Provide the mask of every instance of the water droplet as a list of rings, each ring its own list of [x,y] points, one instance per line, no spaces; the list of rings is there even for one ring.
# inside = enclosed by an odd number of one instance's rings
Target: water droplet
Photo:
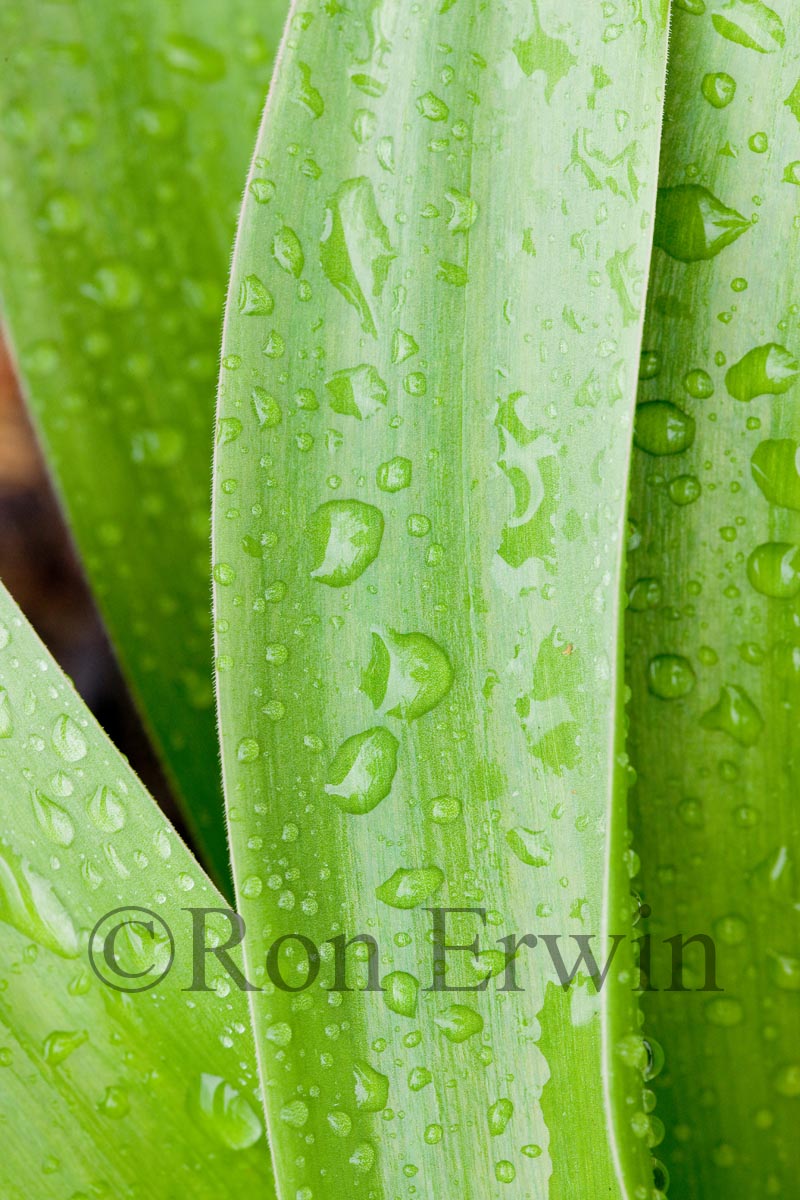
[[[358,1109],[365,1112],[379,1112],[385,1108],[388,1100],[389,1080],[387,1076],[379,1072],[364,1060],[357,1060],[353,1065],[355,1102]]]
[[[714,391],[713,381],[708,373],[702,369],[696,368],[686,373],[683,378],[683,384],[688,393],[693,397],[697,399],[705,399],[711,397]]]
[[[412,464],[409,459],[399,456],[379,465],[376,475],[377,486],[382,491],[389,493],[395,493],[410,486],[412,475]]]
[[[406,525],[409,536],[416,537],[422,537],[427,536],[431,529],[431,520],[424,514],[415,513],[408,516]]]
[[[332,1110],[327,1115],[328,1122],[333,1133],[338,1137],[347,1137],[350,1133],[352,1129],[352,1120],[348,1113],[342,1110]]]
[[[715,920],[713,927],[714,935],[718,941],[727,946],[734,946],[743,944],[746,940],[748,933],[747,922],[741,917],[735,914],[728,914]]]
[[[272,244],[272,254],[275,260],[282,269],[296,278],[301,276],[304,265],[304,256],[301,243],[297,235],[291,228],[285,226],[274,236]]]
[[[87,1041],[88,1035],[86,1031],[54,1031],[44,1040],[43,1051],[43,1057],[50,1066],[58,1066],[62,1063],[78,1048]]]
[[[696,476],[686,474],[675,477],[669,484],[667,490],[671,501],[675,504],[682,507],[695,502],[700,496],[702,492],[702,486]]]
[[[107,833],[115,833],[122,829],[125,823],[126,816],[123,804],[113,790],[105,785],[99,785],[87,803],[87,811],[90,818],[97,828]]]
[[[417,99],[416,103],[417,111],[425,118],[434,122],[439,122],[447,120],[449,113],[449,109],[446,103],[433,93],[429,91]]]
[[[706,74],[703,78],[701,86],[702,94],[709,104],[718,109],[722,109],[733,101],[736,90],[736,83],[732,76],[724,72]]]
[[[203,1073],[192,1087],[187,1097],[187,1108],[201,1129],[218,1143],[232,1150],[244,1150],[254,1144],[262,1135],[262,1124],[250,1102],[234,1087],[219,1075]]]
[[[790,955],[768,951],[768,973],[771,982],[781,990],[795,992],[800,991],[800,958]]]
[[[734,209],[729,208],[704,187],[692,184],[659,189],[654,232],[654,244],[675,259],[688,263],[712,258],[735,240],[750,227],[750,222]]]
[[[80,761],[87,756],[88,748],[87,743],[80,728],[74,720],[67,714],[62,714],[55,723],[51,735],[52,743],[56,751],[64,760],[72,763]]]
[[[251,737],[245,737],[240,740],[237,747],[237,758],[240,763],[250,763],[255,761],[259,758],[260,752],[260,746],[257,740]]]
[[[353,368],[338,371],[325,383],[331,397],[329,406],[337,413],[363,419],[370,417],[385,407],[388,395],[387,386],[373,366],[366,364],[362,364]]]
[[[372,632],[372,655],[369,665],[362,675],[361,687],[377,709],[383,708],[389,715],[408,721],[415,720],[428,712],[441,702],[449,690],[453,680],[453,671],[446,654],[431,638],[421,633],[402,633],[389,629],[382,634]]]
[[[513,1114],[514,1108],[513,1104],[509,1099],[501,1098],[494,1102],[490,1107],[488,1111],[488,1123],[491,1136],[498,1136],[504,1133],[505,1129]]]
[[[747,402],[756,397],[767,394],[774,395],[783,394],[794,384],[800,373],[800,365],[796,357],[784,347],[774,343],[769,343],[751,350],[727,371],[725,381],[729,393],[738,400]]]
[[[238,300],[239,312],[245,315],[270,315],[274,308],[274,298],[259,278],[255,274],[250,274],[243,279],[240,285]]]
[[[707,1002],[705,1009],[705,1015],[708,1022],[719,1027],[730,1028],[741,1024],[744,1018],[744,1011],[740,1002],[734,998],[725,996],[726,997],[716,997]]]
[[[468,1006],[459,1004],[454,1004],[434,1018],[434,1022],[448,1040],[454,1043],[461,1043],[482,1031],[484,1024],[482,1016],[474,1009]]]
[[[409,1072],[408,1083],[410,1090],[417,1092],[421,1090],[432,1082],[433,1077],[429,1069],[425,1067],[415,1067]]]
[[[549,840],[542,830],[531,830],[520,826],[509,830],[506,835],[506,840],[509,846],[518,859],[524,863],[536,867],[542,867],[550,865],[553,855],[553,848]]]
[[[304,1127],[308,1121],[309,1117],[309,1110],[307,1105],[303,1100],[296,1099],[285,1104],[280,1111],[280,1118],[285,1124],[298,1129]]]
[[[402,971],[395,971],[386,975],[382,980],[384,1002],[390,1010],[398,1015],[410,1018],[414,1017],[417,1011],[419,982],[413,975]]]
[[[639,404],[636,410],[634,441],[638,448],[652,455],[671,455],[681,453],[692,445],[695,435],[695,422],[693,418],[671,402],[660,400]]]
[[[800,547],[785,542],[768,542],[756,547],[750,555],[747,562],[747,575],[752,586],[759,593],[775,599],[790,599],[800,591]]]
[[[399,868],[383,883],[377,887],[375,893],[378,899],[389,906],[401,909],[411,909],[421,904],[440,889],[445,879],[444,873],[436,866],[419,868]]]
[[[722,686],[717,703],[703,715],[700,722],[703,728],[726,733],[744,747],[752,746],[759,739],[763,726],[763,719],[760,713],[744,689],[737,685],[726,684]]]
[[[273,428],[280,424],[282,417],[281,409],[275,398],[262,387],[254,386],[251,391],[251,400],[257,421],[261,429]]]
[[[426,811],[428,818],[438,824],[447,824],[457,819],[461,815],[462,807],[459,799],[449,796],[438,796],[426,804]]]
[[[373,1167],[375,1160],[375,1150],[371,1144],[364,1142],[356,1146],[348,1161],[357,1170],[362,1173],[368,1173]]]
[[[390,266],[396,255],[391,246],[388,231],[379,214],[372,185],[367,177],[345,180],[328,203],[320,249],[321,265],[328,280],[358,312],[364,331],[375,336],[377,332],[374,313],[369,298],[381,297]]]
[[[0,842],[0,919],[43,946],[66,958],[76,958],[79,952],[77,932],[68,913],[57,897],[49,883],[33,872],[27,863],[17,858],[9,848]]]
[[[166,37],[162,54],[166,64],[170,69],[203,82],[213,82],[222,78],[225,73],[225,59],[221,53],[198,38],[187,35],[174,34]]]
[[[124,1088],[112,1085],[106,1088],[103,1096],[97,1105],[98,1112],[113,1120],[119,1120],[127,1116],[130,1110],[129,1096]]]
[[[712,14],[712,21],[715,29],[726,39],[738,45],[764,53],[774,52],[785,44],[785,31],[780,17],[761,0],[728,0],[721,10]]]
[[[647,670],[647,689],[655,696],[666,700],[680,698],[689,694],[695,686],[696,677],[691,665],[687,659],[681,656],[669,654],[660,654],[650,660]]]
[[[433,1145],[437,1144],[442,1141],[443,1134],[443,1130],[441,1125],[437,1123],[432,1123],[426,1126],[423,1136],[426,1144]]]
[[[778,506],[800,511],[800,448],[795,441],[788,439],[766,439],[758,445],[751,458],[751,469],[754,480],[767,500]]]
[[[379,552],[384,530],[384,519],[380,510],[373,506],[357,500],[337,500],[324,503],[311,515],[306,531],[312,555],[312,578],[331,587],[342,587],[353,583],[375,560]]]
[[[68,813],[59,805],[38,789],[34,789],[32,796],[33,811],[38,824],[47,837],[56,844],[66,848],[72,844],[75,834],[74,825]]]
[[[779,1068],[774,1077],[774,1085],[777,1092],[784,1097],[795,1098],[800,1096],[800,1063],[790,1063]]]
[[[496,1180],[502,1183],[512,1183],[516,1177],[516,1169],[511,1161],[507,1160],[499,1160],[494,1167]]]
[[[6,687],[0,687],[0,739],[6,739],[13,736],[13,720],[10,702]]]
[[[641,612],[658,608],[662,601],[662,588],[659,580],[652,578],[641,578],[634,583],[629,596],[629,607],[632,611]]]
[[[397,766],[398,741],[390,731],[379,725],[348,738],[338,750],[328,770],[324,792],[344,811],[356,814],[367,814],[389,795]]]
[[[141,298],[142,286],[140,276],[132,266],[124,262],[107,262],[98,267],[92,277],[92,281],[82,289],[87,296],[102,307],[115,312],[127,311],[135,307]]]

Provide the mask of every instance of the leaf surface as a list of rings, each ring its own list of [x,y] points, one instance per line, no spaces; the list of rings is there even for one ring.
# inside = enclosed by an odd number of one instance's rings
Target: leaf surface
[[[89,577],[126,673],[183,804],[184,814],[219,882],[229,880],[214,723],[208,606],[208,485],[219,324],[236,209],[285,8],[280,2],[182,0],[178,3],[28,3],[10,0],[0,10],[3,57],[0,84],[0,296],[31,410]]]
[[[238,893],[247,922],[249,975],[265,990],[253,997],[276,1173],[283,1197],[420,1194],[441,1197],[620,1195],[653,1188],[641,1073],[647,1050],[636,1029],[626,944],[598,997],[587,976],[565,994],[542,941],[522,945],[510,970],[517,935],[554,935],[571,968],[578,953],[572,935],[591,935],[603,961],[606,932],[631,933],[618,694],[622,538],[635,380],[653,208],[666,37],[661,5],[604,17],[598,5],[458,2],[294,6],[244,201],[226,321],[215,477],[214,568],[223,761]],[[434,974],[431,935],[434,908],[470,910],[444,915],[448,943],[478,943],[475,954],[445,950],[447,972]],[[337,981],[336,944],[362,933],[375,939],[376,990],[368,990],[368,941],[348,951]]]
[[[800,22],[789,4],[736,3],[675,8],[656,226],[668,231],[653,257],[637,421],[667,400],[678,439],[666,437],[666,421],[646,422],[635,453],[631,505],[635,524],[627,630],[631,662],[631,756],[640,779],[635,793],[636,847],[642,858],[642,893],[652,909],[652,986],[662,990],[645,995],[646,1026],[664,1046],[667,1067],[657,1083],[660,1115],[668,1128],[664,1152],[675,1195],[744,1197],[789,1194],[796,1188],[796,1108],[800,1085],[797,1044],[798,912],[797,728],[800,596],[800,478],[798,470],[798,254]],[[678,934],[711,936],[715,944],[717,993],[708,989],[701,943],[685,949],[684,991],[671,990],[672,949],[661,940]]]
[[[52,1197],[145,1196],[154,1200],[274,1195],[257,1096],[258,1082],[245,993],[237,990],[216,958],[199,950],[209,990],[193,992],[193,918],[188,907],[216,909],[226,905],[126,763],[113,747],[5,591],[0,592],[0,1116],[4,1148],[0,1164],[0,1192],[6,1200],[48,1200]],[[116,921],[127,923],[112,943],[112,962],[138,978],[125,978],[105,965],[104,940]],[[206,917],[209,934],[224,946],[231,931],[228,916]],[[171,933],[175,963],[160,982],[149,970],[168,965]],[[96,939],[90,935],[102,918],[119,909]],[[149,990],[133,992],[116,989],[141,985]]]

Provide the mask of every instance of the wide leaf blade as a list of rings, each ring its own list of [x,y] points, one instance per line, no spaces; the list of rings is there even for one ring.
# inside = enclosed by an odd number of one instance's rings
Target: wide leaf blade
[[[515,992],[500,938],[552,933],[573,965],[576,934],[592,934],[604,960],[606,932],[631,931],[617,685],[625,486],[659,135],[666,32],[662,5],[605,17],[599,5],[460,2],[294,5],[241,216],[224,339],[215,486],[214,565],[223,761],[238,893],[247,922],[249,975],[266,990],[253,996],[271,1140],[282,1196],[324,1198],[355,1194],[485,1198],[506,1184],[510,1196],[626,1195],[653,1188],[647,1145],[653,1134],[641,1088],[647,1049],[635,1028],[626,946],[598,999],[587,975],[566,995],[541,942],[520,948]],[[366,991],[366,963],[349,950],[348,991],[335,990],[334,948],[323,946],[319,977],[303,991],[309,963],[297,932],[315,943],[367,933],[378,941],[376,965],[384,991]],[[449,942],[481,941],[477,957],[451,951],[446,975],[432,973],[431,907],[474,910],[445,917]]]
[[[208,605],[208,484],[219,327],[236,210],[286,5],[278,1],[220,3],[192,0],[167,5],[156,2],[40,4],[11,0],[0,7],[0,293],[5,321],[17,355],[26,394],[62,501],[118,654],[184,806],[183,811],[218,881],[229,879],[213,713]]]

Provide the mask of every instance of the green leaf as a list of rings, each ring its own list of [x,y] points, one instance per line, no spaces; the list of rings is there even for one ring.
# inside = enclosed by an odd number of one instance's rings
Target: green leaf
[[[639,777],[635,803],[636,847],[642,858],[642,892],[652,910],[652,992],[645,996],[646,1026],[664,1046],[667,1069],[656,1085],[667,1134],[663,1152],[675,1195],[747,1197],[795,1190],[796,1105],[800,1087],[797,1044],[798,913],[797,736],[800,563],[797,279],[799,152],[795,102],[800,74],[800,24],[790,6],[737,1],[694,16],[687,5],[675,6],[656,229],[673,224],[678,245],[697,241],[696,215],[676,216],[674,195],[702,192],[714,216],[705,254],[673,254],[665,240],[653,256],[638,420],[660,405],[680,411],[685,435],[678,446],[638,441],[632,480],[631,601],[627,621],[631,689],[631,756]],[[702,944],[685,950],[684,992],[670,992],[672,948],[662,938],[703,934],[715,940],[718,992],[707,991]]]
[[[285,6],[280,0],[210,4],[205,1],[41,4],[10,0],[0,8],[3,61],[0,82],[0,294],[30,406],[75,537],[118,654],[183,804],[183,812],[219,883],[229,879],[214,722],[208,608],[208,473],[219,322],[236,210]]]
[[[115,750],[4,590],[0,592],[0,963],[0,1118],[3,1130],[0,1191],[6,1200],[43,1200],[53,1197],[146,1195],[153,1200],[167,1200],[189,1191],[194,1198],[274,1194],[256,1093],[258,1083],[246,1001],[213,954],[204,956],[209,992],[193,990],[193,920],[188,907],[218,909],[226,905],[120,755]],[[123,912],[112,920],[127,923],[113,944],[120,969],[132,972],[162,971],[169,962],[169,929],[174,940],[174,964],[160,983],[153,975],[125,980],[105,969],[101,939],[90,934],[104,915],[134,905],[149,913]],[[208,929],[223,946],[232,932],[228,916],[208,916]],[[147,991],[125,992],[103,982],[90,965],[89,942],[111,985],[149,986]]]
[[[660,128],[666,33],[662,5],[614,18],[592,4],[397,4],[388,11],[363,1],[295,5],[245,197],[225,327],[219,425],[215,478],[214,569],[223,760],[238,892],[250,928],[246,954],[251,976],[266,992],[253,995],[275,1168],[286,1196],[406,1195],[485,1198],[513,1180],[520,1196],[651,1194],[648,1142],[658,1140],[641,1083],[648,1052],[636,1024],[627,942],[597,998],[589,967],[563,992],[545,942],[517,947],[501,938],[557,934],[570,968],[579,952],[570,935],[591,934],[603,964],[610,948],[605,933],[631,933],[618,658],[625,489]],[[447,974],[433,974],[432,907],[475,910],[445,916],[447,941],[477,946],[446,952]],[[368,942],[337,964],[335,945],[362,933],[379,943],[372,973],[386,990],[369,992]],[[247,302],[255,279],[274,304],[256,313]],[[318,98],[312,108],[298,99],[311,86]]]

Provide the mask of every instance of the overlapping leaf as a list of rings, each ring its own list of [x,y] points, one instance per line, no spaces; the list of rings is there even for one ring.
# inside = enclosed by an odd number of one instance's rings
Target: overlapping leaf
[[[256,1091],[258,1083],[245,994],[235,988],[216,956],[202,954],[209,991],[190,991],[194,976],[192,907],[213,909],[225,905],[150,797],[104,735],[6,593],[0,593],[0,1113],[3,1149],[0,1159],[0,1190],[5,1200],[47,1200],[51,1197],[125,1196],[172,1200],[176,1197],[269,1197],[274,1194]],[[113,963],[151,983],[150,967],[163,971],[169,957],[169,928],[176,958],[167,976],[146,991],[129,993],[113,987],[139,984],[104,969],[107,985],[92,971],[88,951],[90,932],[105,914],[134,906],[148,910],[150,915],[124,910],[117,920],[129,921],[112,946]],[[232,932],[228,916],[208,916],[209,934],[218,946]]]
[[[800,25],[790,5],[735,0],[722,4],[675,6],[655,251],[648,304],[633,481],[634,542],[630,558],[631,752],[637,771],[637,842],[656,949],[665,936],[702,934],[716,941],[718,992],[710,991],[701,943],[685,951],[684,991],[671,991],[670,950],[662,947],[646,1001],[648,1024],[665,1047],[667,1065],[658,1107],[669,1133],[665,1152],[676,1195],[742,1197],[792,1194],[796,1189],[796,1108],[800,1094],[798,908],[797,734],[800,597],[800,503],[798,394],[800,335],[797,280],[800,165]]]

